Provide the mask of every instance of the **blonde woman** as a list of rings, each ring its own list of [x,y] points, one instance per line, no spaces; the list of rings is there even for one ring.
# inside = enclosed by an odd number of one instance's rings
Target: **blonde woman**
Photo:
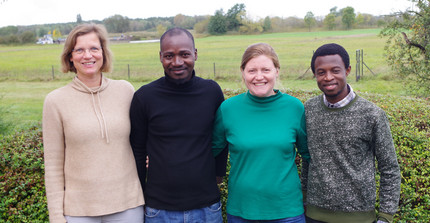
[[[109,222],[113,220],[130,223],[143,222],[143,208],[144,200],[141,186],[138,177],[133,155],[129,141],[130,128],[129,109],[134,90],[133,86],[126,81],[112,80],[103,76],[102,72],[110,72],[112,63],[112,55],[108,47],[108,36],[106,30],[102,25],[90,24],[83,24],[74,28],[67,37],[61,57],[63,73],[72,72],[77,73],[70,84],[53,91],[46,96],[43,111],[43,133],[45,168],[45,180],[50,222],[54,223],[67,222],[71,223],[80,222]]]
[[[213,137],[213,147],[216,154],[228,144],[231,166],[228,185],[227,217],[229,222],[235,223],[268,221],[269,222],[305,222],[301,185],[295,162],[296,153],[299,152],[304,159],[309,159],[306,136],[305,116],[303,104],[296,98],[274,89],[279,73],[280,65],[277,55],[270,45],[263,43],[257,43],[248,47],[242,57],[241,71],[243,79],[248,90],[247,92],[231,98],[223,102],[217,111]]]

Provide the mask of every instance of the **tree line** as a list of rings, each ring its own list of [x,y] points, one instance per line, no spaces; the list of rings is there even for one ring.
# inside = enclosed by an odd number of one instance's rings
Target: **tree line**
[[[256,20],[251,18],[247,13],[245,4],[236,4],[225,12],[221,9],[215,11],[214,15],[187,16],[182,14],[170,17],[154,17],[143,19],[131,19],[125,16],[119,15],[114,15],[102,20],[96,20],[84,21],[80,14],[77,15],[76,22],[23,26],[9,26],[0,28],[0,44],[15,44],[34,43],[36,39],[42,37],[47,34],[55,34],[54,39],[62,37],[57,34],[62,34],[67,34],[78,24],[85,22],[90,22],[104,24],[109,33],[135,33],[133,39],[157,38],[167,29],[175,26],[193,30],[196,34],[213,35],[220,35],[228,33],[251,34],[256,34],[266,32],[285,32],[298,31],[333,30],[359,28],[370,28],[381,27],[390,22],[391,17],[385,16],[375,16],[363,13],[355,13],[354,8],[350,7],[343,8],[338,10],[337,7],[333,7],[325,17],[315,16],[312,12],[308,12],[303,18],[291,17],[267,17]],[[138,34],[138,32],[151,32],[153,36]]]

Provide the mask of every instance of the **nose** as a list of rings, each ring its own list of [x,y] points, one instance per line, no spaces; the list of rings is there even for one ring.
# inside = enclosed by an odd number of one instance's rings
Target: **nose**
[[[334,75],[330,72],[327,72],[325,76],[324,77],[325,80],[329,81],[333,79],[334,79]]]
[[[175,56],[173,59],[173,65],[175,66],[179,66],[183,64],[183,59],[179,56]]]
[[[93,56],[90,51],[91,50],[86,50],[88,49],[84,50],[83,56],[86,58],[91,58]]]

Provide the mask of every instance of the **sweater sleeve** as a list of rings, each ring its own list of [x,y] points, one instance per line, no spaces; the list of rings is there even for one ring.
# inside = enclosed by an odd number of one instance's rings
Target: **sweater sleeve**
[[[399,201],[400,193],[401,176],[396,153],[392,137],[388,120],[385,114],[382,110],[379,110],[375,125],[373,130],[374,134],[374,150],[378,165],[378,169],[380,173],[380,187],[379,191],[380,205],[380,212],[394,214],[397,210]]]
[[[303,110],[300,116],[301,116],[300,125],[298,129],[297,128],[296,146],[299,154],[301,155],[303,161],[304,160],[309,161],[310,159],[310,155],[307,144],[307,139],[306,124],[304,108]]]
[[[144,108],[140,100],[137,91],[133,97],[131,104],[130,111],[130,118],[131,124],[130,141],[131,145],[135,159],[139,178],[141,183],[142,189],[144,192],[146,181],[146,155],[147,157],[146,145],[148,130],[148,124]]]
[[[301,173],[301,179],[302,189],[304,197],[303,202],[306,203],[307,182],[308,176],[308,171],[310,159],[310,154],[308,149],[307,140],[306,119],[305,111],[304,110],[301,116],[300,126],[298,131],[297,142],[297,148],[302,158]]]
[[[48,206],[50,223],[55,223],[66,222],[63,211],[64,197],[64,189],[65,185],[64,174],[65,150],[65,143],[63,126],[59,112],[56,108],[56,104],[55,104],[49,94],[45,100],[43,110],[43,119],[42,123],[44,152],[45,176],[45,183]]]
[[[218,156],[227,146],[227,144],[225,132],[225,128],[223,122],[222,112],[220,107],[216,113],[214,125],[212,141],[212,147],[214,156]]]

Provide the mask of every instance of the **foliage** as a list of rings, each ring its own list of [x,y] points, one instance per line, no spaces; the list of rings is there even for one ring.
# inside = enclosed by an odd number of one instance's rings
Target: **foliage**
[[[335,14],[331,13],[327,15],[326,16],[324,19],[324,24],[327,28],[328,30],[332,30],[336,27],[335,18],[336,18]]]
[[[353,25],[355,22],[355,15],[354,8],[350,7],[345,7],[347,8],[342,9],[342,22],[347,30],[351,29]]]
[[[4,116],[10,111],[8,111],[8,107],[6,107],[4,102],[3,101],[0,105],[0,137],[1,137],[6,134],[9,130],[11,126],[12,123]],[[4,96],[0,96],[0,102],[2,101],[3,97]]]
[[[208,31],[209,20],[211,19],[208,18],[206,19],[201,21],[195,24],[193,28],[195,32],[196,33],[201,34],[203,33],[207,33]]]
[[[77,14],[77,15],[76,19],[77,18],[76,22],[77,24],[81,24],[83,22],[81,14]]]
[[[227,32],[227,20],[225,16],[223,15],[223,11],[222,9],[216,11],[215,15],[210,18],[208,26],[208,30],[210,34],[215,35],[223,34]]]
[[[309,33],[311,31],[311,27],[315,25],[316,24],[316,20],[314,14],[311,11],[307,12],[307,13],[304,18],[304,21],[309,29]]]
[[[270,17],[268,16],[266,16],[263,22],[263,30],[264,32],[268,32],[272,30],[272,26]]]
[[[430,96],[430,38],[430,4],[428,0],[412,0],[410,1],[416,3],[416,11],[410,10],[393,15],[399,18],[394,20],[390,23],[381,31],[381,36],[389,36],[385,48],[387,56],[387,60],[389,64],[399,77],[404,78],[407,82],[412,91],[419,95]]]
[[[256,23],[251,21],[252,20],[245,19],[243,21],[242,19],[242,24],[239,28],[239,33],[244,34],[257,34],[262,32],[264,28],[263,27],[260,23]]]
[[[240,4],[236,4],[231,8],[228,10],[225,16],[227,21],[227,30],[238,30],[239,28],[242,24],[242,20],[244,19],[246,11],[245,8],[247,7],[242,3]]]
[[[35,33],[30,31],[26,31],[26,32],[21,33],[19,39],[20,37],[20,42],[23,43],[31,43],[35,42],[36,38],[35,37]]]
[[[0,222],[48,222],[48,214],[47,207],[44,184],[44,176],[43,153],[40,126],[34,126],[27,130],[4,137],[0,143],[0,195],[1,199],[0,204]]]
[[[428,160],[430,156],[430,104],[428,100],[407,97],[365,93],[358,91],[359,95],[373,102],[385,111],[389,120],[402,175],[401,194],[399,209],[394,222],[428,222],[430,218],[430,164]],[[3,137],[0,143],[0,194],[2,198],[0,204],[0,222],[48,222],[48,217],[44,186],[44,175],[42,140],[40,126],[35,126],[22,131]],[[298,98],[303,102],[312,97],[321,93],[317,90],[309,91],[287,89],[286,93]],[[223,204],[223,214],[225,218],[225,208],[228,192],[228,173],[220,187],[222,196],[221,200]],[[244,92],[244,89],[231,90],[226,88],[223,93],[228,98]],[[296,164],[300,165],[299,158]]]
[[[129,31],[130,22],[128,18],[120,15],[115,15],[108,18],[103,21],[106,28],[110,33],[123,33]]]

